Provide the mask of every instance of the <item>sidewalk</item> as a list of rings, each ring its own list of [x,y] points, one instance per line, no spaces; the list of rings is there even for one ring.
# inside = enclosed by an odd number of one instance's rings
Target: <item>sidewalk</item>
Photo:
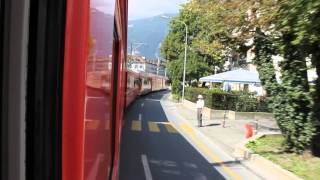
[[[248,123],[255,127],[255,122],[252,120],[230,120],[226,119],[225,123],[225,127],[222,126],[223,122],[223,119],[210,119],[207,117],[203,117],[203,121],[202,123],[203,127],[198,127],[198,123],[196,118],[196,109],[190,109],[186,107],[182,104],[173,102],[168,99],[171,103],[175,105],[177,113],[191,124],[203,134],[216,144],[223,148],[226,153],[232,156],[235,146],[245,140],[246,130],[244,125]],[[278,131],[278,127],[274,121],[264,120],[260,120],[258,124],[258,132],[269,133],[274,133]]]
[[[233,146],[229,145],[235,143],[234,137],[241,137],[240,141],[245,138],[241,134],[241,132],[230,131],[230,129],[234,129],[231,125],[227,124],[227,128],[229,129],[228,135],[227,133],[220,130],[219,132],[215,129],[222,129],[220,125],[221,121],[204,119],[204,123],[205,127],[201,128],[196,127],[197,123],[195,119],[195,111],[191,109],[187,109],[180,104],[169,100],[168,95],[170,94],[166,94],[160,101],[160,102],[168,120],[177,130],[207,161],[212,164],[215,169],[219,171],[226,179],[235,179],[239,180],[241,179],[260,180],[264,178],[257,174],[253,170],[249,168],[236,158],[233,155]],[[226,139],[229,142],[225,143]],[[239,141],[239,138],[235,139]]]

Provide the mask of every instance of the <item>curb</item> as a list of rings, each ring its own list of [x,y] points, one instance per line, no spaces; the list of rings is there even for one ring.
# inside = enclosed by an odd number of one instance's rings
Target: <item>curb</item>
[[[286,180],[302,180],[302,178],[301,178],[289,171],[284,169],[280,166],[265,158],[259,155],[254,153],[249,149],[245,147],[245,144],[249,142],[253,141],[261,137],[263,137],[267,135],[273,135],[277,133],[263,133],[254,136],[248,139],[243,142],[236,145],[234,152],[234,156],[238,159],[245,161],[246,165],[251,169],[256,172],[260,174],[259,175],[268,179],[273,179],[276,177],[277,179]]]

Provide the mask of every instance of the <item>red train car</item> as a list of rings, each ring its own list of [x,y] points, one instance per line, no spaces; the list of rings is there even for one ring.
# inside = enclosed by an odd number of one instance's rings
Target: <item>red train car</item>
[[[0,75],[1,157],[1,179],[20,179],[41,180],[45,179],[80,180],[95,180],[116,179],[118,175],[119,151],[122,114],[125,107],[126,79],[127,16],[128,6],[127,0],[43,0],[39,1],[19,0],[4,1],[0,0],[0,24],[1,50]]]
[[[168,85],[168,78],[162,76],[158,76],[158,75],[148,73],[140,72],[139,73],[128,70],[127,73],[127,81],[126,102],[126,107],[135,100],[137,96],[142,95],[155,91],[163,90],[167,89]]]
[[[135,99],[140,93],[142,86],[142,79],[141,79],[139,74],[129,70],[127,72],[127,80],[126,97],[126,107],[128,107]]]
[[[152,91],[152,78],[148,73],[140,72],[139,75],[142,83],[141,84],[141,89],[139,94],[142,95],[144,95]]]
[[[150,75],[152,79],[152,91],[157,91],[162,90],[167,88],[167,83],[168,79],[164,77],[155,75]]]

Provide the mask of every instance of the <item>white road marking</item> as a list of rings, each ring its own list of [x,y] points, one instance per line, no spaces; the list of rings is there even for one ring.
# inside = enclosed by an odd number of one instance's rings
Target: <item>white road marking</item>
[[[142,102],[141,107],[144,107],[144,103],[143,104]]]
[[[142,119],[142,115],[143,114],[139,113],[139,121],[143,120]]]
[[[147,180],[151,180],[153,179],[151,173],[149,165],[147,158],[148,157],[144,154],[142,154],[141,157],[143,166],[146,179]]]

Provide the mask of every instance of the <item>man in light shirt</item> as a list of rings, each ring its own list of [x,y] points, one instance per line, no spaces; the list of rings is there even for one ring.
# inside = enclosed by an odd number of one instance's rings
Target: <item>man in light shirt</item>
[[[202,127],[202,113],[204,106],[204,102],[203,97],[202,95],[198,95],[198,99],[196,103],[197,112],[198,126],[201,127]]]

